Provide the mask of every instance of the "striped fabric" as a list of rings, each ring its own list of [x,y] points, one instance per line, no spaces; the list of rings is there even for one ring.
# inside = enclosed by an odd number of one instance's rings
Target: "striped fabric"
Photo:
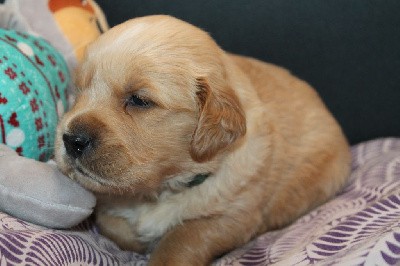
[[[349,183],[343,192],[329,202],[304,216],[287,228],[262,235],[245,246],[233,251],[213,263],[217,265],[307,265],[311,264],[326,265],[400,265],[400,139],[387,138],[362,143],[352,148],[353,158],[352,173]],[[117,246],[99,234],[96,228],[89,219],[77,227],[67,231],[48,229],[19,220],[4,213],[0,213],[0,265],[142,265],[146,264],[148,257],[129,252],[119,250]]]

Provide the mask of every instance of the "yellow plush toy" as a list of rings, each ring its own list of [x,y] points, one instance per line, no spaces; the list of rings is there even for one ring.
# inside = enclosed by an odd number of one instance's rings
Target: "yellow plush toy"
[[[108,29],[108,25],[103,13],[99,6],[94,1],[90,0],[83,1],[79,0],[49,0],[49,7],[58,25],[74,49],[75,55],[79,62],[82,59],[84,52],[86,46],[100,35],[100,34]]]

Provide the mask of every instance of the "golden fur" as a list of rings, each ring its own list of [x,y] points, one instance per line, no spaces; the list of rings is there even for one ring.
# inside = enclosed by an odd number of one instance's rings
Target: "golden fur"
[[[75,106],[64,117],[58,128],[56,159],[62,171],[98,195],[96,218],[102,233],[124,248],[141,252],[152,250],[150,265],[205,265],[216,257],[245,243],[259,234],[287,225],[306,212],[331,198],[344,184],[349,171],[350,154],[347,143],[339,126],[311,87],[282,68],[253,59],[226,53],[203,31],[191,25],[168,16],[149,16],[128,21],[108,31],[89,47],[86,57],[77,72],[76,84],[79,90]],[[74,136],[86,136],[91,142],[85,149],[78,147],[79,155],[73,156],[67,152],[63,142],[63,135]],[[198,173],[212,173],[202,184],[190,188],[185,185]],[[132,95],[146,101],[150,106],[142,107],[130,103]]]

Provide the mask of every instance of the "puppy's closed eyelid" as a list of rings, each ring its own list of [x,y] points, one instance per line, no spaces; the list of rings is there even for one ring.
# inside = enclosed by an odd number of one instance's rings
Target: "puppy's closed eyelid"
[[[148,109],[155,106],[156,104],[152,101],[148,99],[137,94],[133,94],[125,100],[125,106],[127,107],[131,107],[143,109]]]
[[[153,88],[149,86],[144,86],[140,87],[136,86],[136,88],[132,86],[129,89],[125,89],[124,97],[125,101],[125,102],[131,98],[134,95],[141,99],[152,103],[153,105],[152,107],[156,106],[160,107],[164,106],[163,105],[156,93],[155,93]]]

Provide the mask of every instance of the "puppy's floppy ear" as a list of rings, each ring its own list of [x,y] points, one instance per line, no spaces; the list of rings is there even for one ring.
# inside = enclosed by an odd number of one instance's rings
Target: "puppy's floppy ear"
[[[226,148],[237,139],[245,134],[246,130],[246,120],[238,99],[234,92],[230,87],[218,88],[211,88],[205,77],[197,79],[198,90],[197,94],[200,107],[200,113],[198,123],[191,142],[190,152],[191,156],[195,161],[202,162],[212,159],[218,152]]]

